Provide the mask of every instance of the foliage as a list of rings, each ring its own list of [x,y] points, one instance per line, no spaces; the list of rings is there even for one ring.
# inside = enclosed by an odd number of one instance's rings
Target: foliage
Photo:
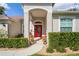
[[[79,32],[52,32],[54,33],[50,32],[49,35],[49,40],[48,51],[51,47],[51,52],[52,50],[52,49],[56,49],[57,51],[64,52],[66,50],[63,50],[67,47],[68,47],[72,50],[76,50],[75,51],[79,50]]]
[[[28,42],[27,38],[0,38],[0,48],[23,48],[28,47]]]
[[[8,38],[8,32],[3,29],[0,29],[0,38]]]
[[[24,34],[19,34],[14,37],[18,38],[25,37],[22,35]]]
[[[50,53],[54,52],[54,50],[50,48],[46,48],[48,49],[46,50],[49,54],[50,51]]]
[[[1,15],[4,14],[5,8],[1,6],[0,7],[0,13]]]

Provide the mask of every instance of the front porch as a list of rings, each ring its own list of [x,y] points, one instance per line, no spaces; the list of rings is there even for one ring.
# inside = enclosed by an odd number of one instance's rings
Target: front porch
[[[28,32],[30,32],[29,36],[30,34],[34,36],[35,39],[39,39],[42,38],[42,35],[46,35],[46,28],[47,24],[46,26],[47,22],[47,18],[46,20],[47,15],[47,11],[46,11],[42,9],[33,9],[29,11],[29,18],[30,16],[29,21],[29,27],[30,25],[29,29],[30,31]]]
[[[42,5],[36,4],[32,5],[28,4],[30,5],[25,4],[24,9],[24,37],[28,37],[26,38],[31,39],[29,37],[31,34],[33,38],[34,36],[34,40],[36,40],[42,38],[42,36],[45,36],[46,38],[46,41],[48,41],[47,38],[48,40],[48,32],[52,32],[52,4],[49,4],[45,6],[46,5]],[[49,7],[48,8],[48,6],[49,6]],[[46,36],[47,36],[47,37],[46,37]]]

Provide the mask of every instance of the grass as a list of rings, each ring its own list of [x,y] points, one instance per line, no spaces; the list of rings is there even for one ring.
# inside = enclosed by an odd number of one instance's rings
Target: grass
[[[49,55],[37,54],[38,53],[31,55],[33,56],[47,56]]]
[[[62,56],[79,56],[79,53],[75,53],[77,54],[66,54]],[[32,56],[48,56],[50,55],[39,54],[35,53],[37,54],[33,54]],[[52,56],[53,56],[53,55],[52,54]]]
[[[63,56],[79,56],[79,53],[75,53],[77,54],[69,54]]]

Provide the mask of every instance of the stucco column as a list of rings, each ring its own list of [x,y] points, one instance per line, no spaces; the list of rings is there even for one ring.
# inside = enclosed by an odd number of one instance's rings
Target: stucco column
[[[28,38],[29,36],[29,11],[28,10],[24,10],[27,12],[24,12],[24,37]]]
[[[47,16],[47,31],[46,29],[47,35],[47,42],[49,45],[48,38],[48,33],[51,32],[52,32],[52,24],[53,26],[52,21],[52,9],[48,11]]]
[[[72,21],[73,26],[72,27],[72,32],[78,32],[79,28],[77,31],[76,26],[77,28],[76,24],[78,24],[79,22],[77,18],[76,20],[75,17]],[[77,23],[77,22],[78,22],[78,23]]]

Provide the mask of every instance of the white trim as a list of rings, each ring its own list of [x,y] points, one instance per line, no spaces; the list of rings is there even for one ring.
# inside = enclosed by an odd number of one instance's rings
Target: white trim
[[[35,9],[39,9],[47,11],[49,10],[45,7],[43,6],[27,6],[31,8],[28,8],[29,11]]]
[[[24,37],[29,39],[29,14],[27,9],[25,14],[24,12]]]
[[[72,32],[75,32],[76,27],[75,29],[76,25],[75,21],[76,19],[74,17],[72,27]]]
[[[43,25],[44,27],[43,22],[44,24],[43,20],[33,20],[33,26],[36,25],[42,25],[42,34],[43,32]],[[41,24],[37,24],[34,22],[41,22]],[[33,36],[34,34],[34,27],[33,29]]]
[[[57,21],[59,21],[59,25],[58,32],[60,32],[60,20],[61,20],[59,16],[59,20]]]
[[[61,18],[74,18],[74,16],[58,16]]]
[[[43,25],[43,21],[41,20],[34,20],[33,23],[35,25]],[[37,24],[34,22],[41,22],[41,24]]]

